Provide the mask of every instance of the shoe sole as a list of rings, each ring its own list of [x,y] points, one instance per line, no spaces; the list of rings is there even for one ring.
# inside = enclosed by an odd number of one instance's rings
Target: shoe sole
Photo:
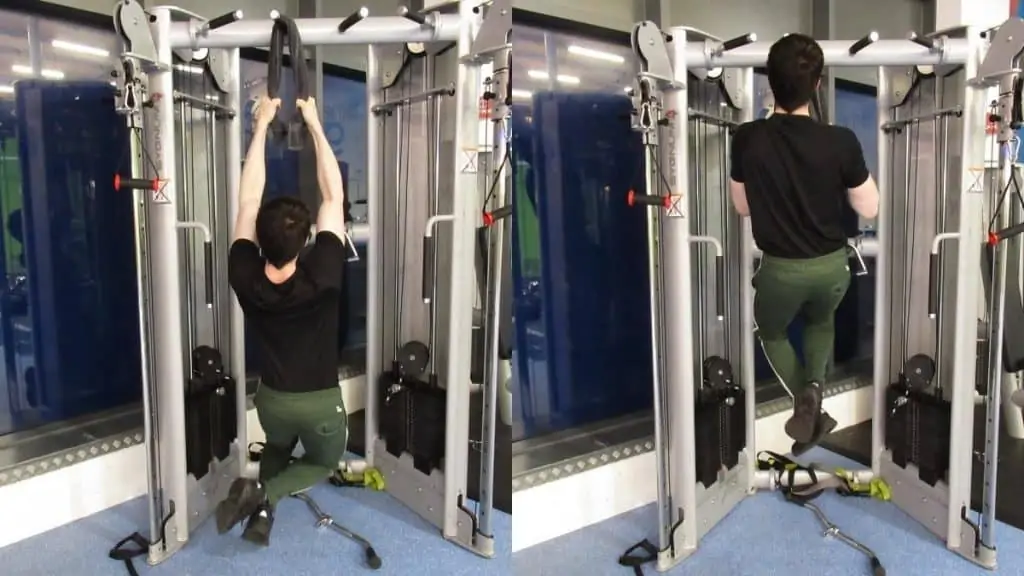
[[[263,535],[247,529],[243,532],[242,536],[243,540],[262,547],[269,547],[269,535],[265,537]]]
[[[227,498],[218,504],[215,512],[218,534],[224,534],[229,531],[235,526],[254,512],[259,503],[252,503],[248,506],[243,506],[243,502],[251,495],[252,483],[246,479],[240,478],[232,482]],[[247,510],[242,508],[252,508]]]
[[[837,427],[837,423],[833,418],[829,417],[828,425],[818,434],[806,443],[794,443],[791,449],[791,452],[794,457],[799,457],[818,445],[821,441]]]
[[[786,423],[784,429],[786,434],[797,443],[809,443],[813,438],[817,419],[815,415],[803,414],[794,414]]]

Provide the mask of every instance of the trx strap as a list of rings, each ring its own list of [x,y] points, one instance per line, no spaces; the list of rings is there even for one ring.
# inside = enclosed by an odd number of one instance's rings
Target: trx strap
[[[643,565],[657,560],[658,554],[658,548],[648,540],[645,539],[627,550],[619,559],[618,562],[621,566],[633,568],[634,576],[643,576]],[[634,555],[633,552],[642,551],[644,555]]]
[[[140,533],[136,532],[118,542],[108,553],[110,559],[123,562],[127,571],[130,576],[140,576],[134,564],[134,559],[148,554],[150,546],[150,542],[143,536]],[[128,543],[135,544],[136,548],[124,548]]]
[[[294,20],[287,16],[281,15],[274,21],[268,57],[267,96],[272,99],[280,97],[280,86],[284,65],[284,48],[287,40],[294,80],[297,100],[306,100],[309,96],[308,72],[305,62],[305,56],[300,34]],[[290,120],[286,121],[281,120],[280,113],[270,126],[270,134],[279,139],[287,137],[290,149],[297,149],[301,147],[302,131],[305,125],[300,112],[295,109]]]

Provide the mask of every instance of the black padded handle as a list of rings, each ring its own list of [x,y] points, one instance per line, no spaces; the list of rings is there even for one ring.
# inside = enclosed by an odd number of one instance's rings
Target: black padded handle
[[[639,194],[632,190],[630,190],[627,195],[627,205],[631,207],[638,205],[663,207],[668,209],[670,206],[670,198],[666,196]]]
[[[434,236],[424,236],[423,243],[423,268],[421,290],[422,298],[424,302],[429,302],[431,297],[431,290],[434,273],[433,267],[434,241]]]
[[[496,222],[512,215],[513,210],[513,206],[511,204],[500,207],[491,212],[485,212],[483,218],[485,226],[491,226]]]
[[[155,179],[151,180],[132,178],[124,178],[119,175],[114,175],[114,188],[117,192],[123,189],[142,190],[157,190],[159,186],[159,181]]]
[[[351,29],[355,25],[367,17],[369,13],[368,9],[365,7],[361,7],[348,16],[338,25],[338,30],[341,34]]]
[[[206,304],[211,307],[214,302],[214,275],[213,244],[211,240],[204,242],[204,258],[205,280]]]
[[[242,10],[236,10],[211,19],[207,23],[208,30],[214,30],[242,19],[243,15]]]
[[[746,45],[756,41],[756,35],[751,33],[724,41],[720,47],[723,52],[732,50]]]
[[[851,56],[855,55],[879,39],[877,32],[871,32],[866,35],[854,43],[849,49],[849,53]]]
[[[938,314],[939,293],[939,278],[940,256],[937,252],[930,255],[929,272],[928,312],[929,317],[933,318]]]
[[[931,50],[936,48],[937,44],[937,40],[933,38],[923,37],[914,32],[910,32],[907,37],[908,40]]]
[[[997,231],[990,234],[989,243],[992,244],[1014,237],[1024,232],[1024,223],[1011,226],[1002,230]]]
[[[725,304],[725,259],[723,255],[716,255],[715,263],[716,283],[716,292],[715,296],[716,310],[716,314],[720,319],[724,318],[726,305]]]
[[[422,14],[411,10],[407,7],[403,6],[399,8],[398,13],[399,16],[422,25],[426,25],[426,17]]]

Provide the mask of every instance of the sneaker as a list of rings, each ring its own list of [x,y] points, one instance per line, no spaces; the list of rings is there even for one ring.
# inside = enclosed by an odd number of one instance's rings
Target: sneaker
[[[274,521],[274,510],[267,502],[263,502],[249,518],[242,535],[243,539],[259,546],[265,547],[269,546],[269,540]]]
[[[1022,389],[1014,392],[1011,397],[1011,401],[1019,407],[1024,408],[1024,389]]]
[[[224,534],[256,511],[260,504],[265,498],[265,491],[258,481],[246,478],[238,478],[232,483],[227,497],[217,505],[216,512],[217,529],[219,534]]]
[[[785,432],[797,443],[807,443],[811,441],[815,434],[818,418],[821,413],[822,401],[822,394],[820,384],[812,381],[799,395],[794,398],[794,415],[785,423]]]
[[[806,443],[796,442],[792,445],[791,452],[794,458],[798,457],[802,455],[819,444],[823,438],[833,431],[837,427],[837,422],[827,412],[821,412],[812,439]]]

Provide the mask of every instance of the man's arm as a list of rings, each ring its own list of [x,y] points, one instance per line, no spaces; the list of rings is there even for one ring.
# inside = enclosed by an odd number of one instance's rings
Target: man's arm
[[[328,141],[319,118],[314,100],[310,98],[298,103],[313,140],[317,161],[317,177],[321,195],[321,204],[318,212],[316,225],[318,234],[322,232],[331,232],[344,243],[346,238],[345,234],[343,181],[338,162]]]
[[[270,100],[264,97],[258,101],[253,120],[253,136],[245,159],[240,178],[238,210],[232,242],[242,239],[253,241],[255,237],[255,222],[261,203],[266,181],[265,147],[268,127],[280,103],[278,99]]]
[[[843,135],[842,175],[844,184],[848,191],[850,205],[862,218],[871,219],[877,217],[879,205],[879,192],[876,183],[868,170],[861,145],[855,134],[850,130],[844,128]]]
[[[734,208],[739,215],[743,217],[748,217],[750,213],[745,186],[745,177],[743,171],[742,155],[745,139],[742,125],[736,132],[733,137],[730,153],[730,177],[729,186],[730,196]]]

